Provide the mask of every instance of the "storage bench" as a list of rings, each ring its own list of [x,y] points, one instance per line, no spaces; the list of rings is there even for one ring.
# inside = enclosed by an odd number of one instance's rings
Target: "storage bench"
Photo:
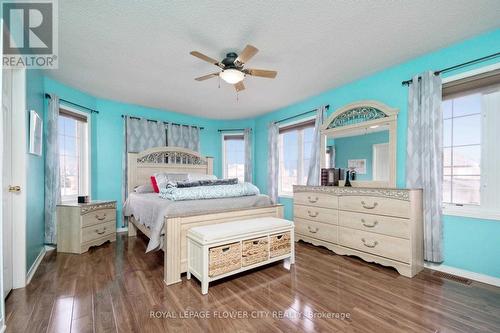
[[[189,229],[187,235],[187,255],[188,259],[187,278],[190,279],[192,273],[201,283],[202,294],[207,294],[209,282],[276,261],[284,260],[285,269],[290,269],[290,265],[294,263],[294,222],[270,216],[212,225],[202,226]]]

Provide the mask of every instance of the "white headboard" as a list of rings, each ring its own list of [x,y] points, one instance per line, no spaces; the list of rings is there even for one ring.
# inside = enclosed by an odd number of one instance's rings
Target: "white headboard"
[[[179,173],[188,173],[213,174],[213,157],[203,157],[197,152],[188,149],[176,147],[156,147],[137,153],[128,153],[127,166],[127,181],[128,193],[132,192],[136,186],[148,183],[150,182],[150,178],[153,174],[158,172]]]

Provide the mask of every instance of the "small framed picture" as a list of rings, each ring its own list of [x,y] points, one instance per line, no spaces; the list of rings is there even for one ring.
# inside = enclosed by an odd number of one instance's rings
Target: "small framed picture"
[[[30,109],[30,130],[29,153],[39,156],[42,156],[43,126],[42,120],[36,111]]]
[[[354,159],[352,160],[348,160],[348,169],[353,170],[358,174],[366,174],[366,164],[367,160],[365,159]]]

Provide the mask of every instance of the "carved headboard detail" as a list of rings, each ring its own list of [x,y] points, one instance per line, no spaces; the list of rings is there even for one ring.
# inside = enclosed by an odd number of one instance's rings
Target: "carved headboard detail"
[[[213,157],[203,157],[197,152],[188,149],[176,147],[156,147],[137,153],[128,153],[127,166],[127,175],[128,193],[132,192],[136,186],[148,183],[152,175],[157,172],[180,173],[190,173],[213,174]]]

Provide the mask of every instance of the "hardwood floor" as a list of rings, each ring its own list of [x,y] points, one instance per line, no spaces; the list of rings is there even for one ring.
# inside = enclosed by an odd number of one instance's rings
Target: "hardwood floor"
[[[289,273],[280,263],[221,281],[210,287],[208,295],[202,296],[196,278],[166,288],[163,282],[162,252],[145,254],[146,240],[140,237],[129,238],[121,233],[115,243],[104,245],[81,255],[58,254],[54,251],[47,254],[30,285],[25,288],[12,291],[6,301],[7,332],[241,332],[496,332],[500,332],[500,288],[477,283],[466,285],[434,276],[431,271],[425,270],[413,279],[402,277],[391,269],[363,262],[355,258],[334,255],[329,251],[299,242],[296,248],[296,264]],[[350,314],[346,319],[335,318],[333,313]]]

